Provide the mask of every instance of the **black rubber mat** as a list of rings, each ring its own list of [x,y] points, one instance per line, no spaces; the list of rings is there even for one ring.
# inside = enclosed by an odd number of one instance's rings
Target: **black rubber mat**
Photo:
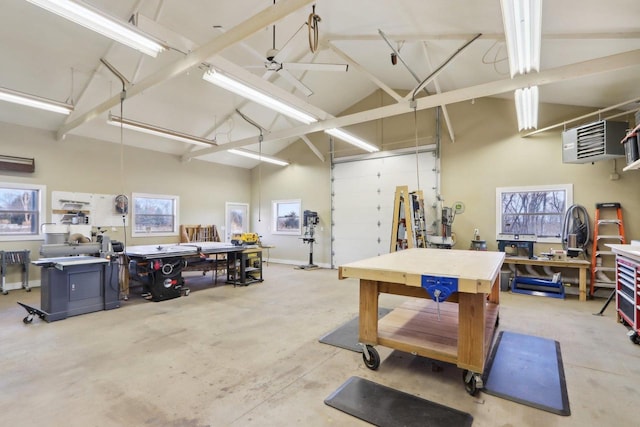
[[[328,333],[320,338],[319,342],[335,346],[357,352],[362,352],[362,347],[358,344],[359,340],[359,316],[356,317]],[[392,310],[385,308],[379,308],[378,313],[378,317],[379,319],[390,312]]]
[[[339,410],[377,426],[384,427],[467,427],[472,425],[473,418],[470,414],[429,401],[407,393],[358,377],[351,377],[325,400],[326,404]]]
[[[560,348],[560,344],[556,341],[544,338],[503,331],[498,336],[485,370],[484,392],[529,406],[557,414],[566,416],[570,415],[570,409],[563,366]]]

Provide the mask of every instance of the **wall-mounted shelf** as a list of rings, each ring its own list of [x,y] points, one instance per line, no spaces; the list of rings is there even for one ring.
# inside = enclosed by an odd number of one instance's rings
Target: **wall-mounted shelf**
[[[631,170],[640,169],[640,159],[639,159],[623,168],[623,171],[627,171]]]
[[[640,158],[632,163],[628,164],[627,166],[623,168],[623,171],[627,171],[631,170],[640,169]],[[640,124],[635,127],[635,128],[628,132],[621,142],[621,144],[624,144],[628,137],[633,134],[639,131],[640,131]]]
[[[35,170],[35,158],[28,158],[0,155],[0,170],[10,171],[17,172],[24,172],[33,173]]]

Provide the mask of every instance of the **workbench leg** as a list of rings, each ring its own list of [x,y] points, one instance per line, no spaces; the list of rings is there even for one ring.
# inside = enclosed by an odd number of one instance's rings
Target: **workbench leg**
[[[580,268],[579,271],[579,301],[586,301],[586,289],[587,285],[586,281],[587,273],[587,269],[585,268]]]
[[[360,295],[359,318],[359,340],[361,343],[375,345],[377,344],[378,322],[378,295],[379,297],[378,281],[360,279]]]
[[[486,299],[487,295],[482,293],[475,294],[463,292],[459,294],[459,317],[458,340],[458,359],[457,366],[481,374],[484,368],[485,357]]]
[[[491,291],[488,297],[488,301],[495,304],[499,304],[500,290],[501,282],[500,284],[501,276],[502,275],[498,275],[494,281]]]

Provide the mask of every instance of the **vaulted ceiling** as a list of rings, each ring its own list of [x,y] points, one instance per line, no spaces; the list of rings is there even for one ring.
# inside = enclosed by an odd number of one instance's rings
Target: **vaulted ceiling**
[[[300,137],[331,127],[342,127],[412,111],[407,100],[396,92],[413,91],[419,82],[453,57],[426,87],[430,95],[418,99],[419,110],[485,96],[511,97],[514,88],[540,83],[540,101],[600,109],[640,97],[640,3],[636,0],[586,0],[544,1],[542,16],[541,72],[510,79],[499,0],[315,0],[262,0],[222,1],[198,0],[86,0],[87,4],[127,22],[134,14],[139,28],[165,41],[171,48],[153,59],[23,0],[3,0],[0,15],[0,87],[76,105],[69,117],[0,101],[0,121],[55,131],[57,139],[70,134],[175,154],[184,159],[194,158],[245,168],[256,166],[256,161],[229,154],[226,149],[237,146],[257,151],[258,129],[243,119],[236,109],[264,129],[263,153],[275,154]],[[202,76],[211,66],[236,76],[257,79],[259,87],[307,110],[321,120],[306,126],[204,81]],[[216,145],[206,148],[126,130],[106,124],[109,114],[216,141]],[[280,51],[276,58],[282,64],[313,63],[349,64],[348,71],[289,70],[288,74],[265,67],[267,51],[274,47]],[[345,109],[379,88],[395,98],[396,104],[363,113],[335,118]],[[308,20],[313,10],[320,18],[317,35],[309,31]],[[106,63],[128,80],[125,99],[121,102],[122,83]],[[448,124],[448,133],[455,136],[456,122]],[[400,54],[396,66],[390,59],[394,50]],[[479,35],[466,48],[454,56],[458,49]],[[631,101],[624,109],[640,108]],[[297,80],[313,93],[303,92]],[[309,46],[318,40],[316,52]]]

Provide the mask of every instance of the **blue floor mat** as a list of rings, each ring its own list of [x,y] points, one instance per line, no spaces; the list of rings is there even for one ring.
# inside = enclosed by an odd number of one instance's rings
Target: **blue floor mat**
[[[559,342],[549,339],[510,332],[502,331],[499,335],[485,370],[483,392],[553,413],[566,416],[570,415],[570,411],[560,347]]]

